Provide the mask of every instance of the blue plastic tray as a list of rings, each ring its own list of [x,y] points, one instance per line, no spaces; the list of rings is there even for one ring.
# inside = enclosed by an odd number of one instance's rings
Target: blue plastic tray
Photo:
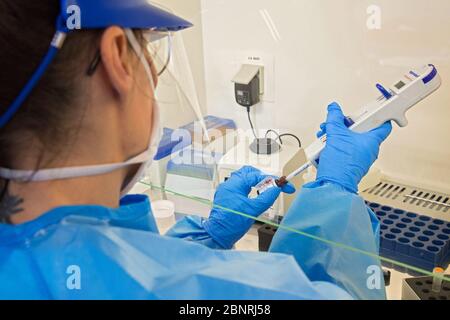
[[[447,267],[450,261],[450,222],[431,218],[430,217],[374,203],[367,202],[368,206],[373,210],[381,222],[381,245],[380,252],[381,256],[430,271],[437,267]],[[389,264],[385,264],[386,266],[401,269]]]

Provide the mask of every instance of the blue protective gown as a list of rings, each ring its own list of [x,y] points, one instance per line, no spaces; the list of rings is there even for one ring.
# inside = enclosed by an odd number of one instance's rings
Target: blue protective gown
[[[372,265],[380,266],[377,259],[318,242],[299,235],[284,231],[278,231],[269,253],[255,253],[222,250],[202,228],[202,218],[189,217],[182,220],[165,236],[160,235],[151,212],[147,196],[129,196],[123,199],[120,209],[113,209],[97,206],[79,206],[58,208],[47,213],[34,221],[18,226],[0,225],[0,298],[5,299],[349,299],[354,298],[385,299],[384,283],[381,290],[370,290],[367,286],[367,268]],[[372,212],[367,209],[362,199],[335,185],[313,185],[305,186],[284,220],[285,225],[331,240],[340,242],[371,252],[377,253],[376,235],[379,226]]]

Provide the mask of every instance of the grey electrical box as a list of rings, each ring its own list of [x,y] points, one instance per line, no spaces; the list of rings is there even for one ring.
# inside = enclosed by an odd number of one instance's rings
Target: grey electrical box
[[[260,102],[260,96],[263,92],[263,67],[255,65],[242,65],[240,70],[233,80],[235,87],[234,86],[236,102],[240,105],[246,107],[250,107],[255,105]]]

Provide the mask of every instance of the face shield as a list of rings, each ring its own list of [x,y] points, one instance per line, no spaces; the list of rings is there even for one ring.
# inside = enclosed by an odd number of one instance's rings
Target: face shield
[[[183,38],[180,33],[144,31],[143,35],[147,52],[152,62],[155,71],[158,76],[158,84],[155,93],[155,97],[158,103],[161,107],[161,118],[162,124],[172,128],[183,126],[194,120],[202,120],[204,116],[202,111],[202,107],[199,102],[199,97],[190,65],[190,61],[185,48]]]
[[[158,139],[157,149],[154,155],[154,160],[150,166],[146,167],[140,184],[137,184],[131,193],[142,191],[150,186],[157,190],[164,189],[169,164],[182,153],[184,158],[180,161],[182,165],[191,164],[193,160],[194,152],[187,154],[186,150],[202,150],[205,144],[209,142],[208,130],[204,110],[199,101],[199,97],[190,65],[190,61],[184,43],[182,35],[178,33],[147,30],[141,30],[142,40],[141,46],[149,64],[153,77],[157,77],[157,84],[154,88],[154,106],[158,114],[158,133],[152,133],[152,141],[156,135]]]

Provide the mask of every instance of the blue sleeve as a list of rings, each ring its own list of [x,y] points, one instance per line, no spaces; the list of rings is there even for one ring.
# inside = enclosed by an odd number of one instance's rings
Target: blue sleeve
[[[349,192],[336,184],[325,184],[313,183],[305,186],[291,207],[282,223],[285,227],[299,231],[312,236],[316,239],[290,231],[281,228],[275,235],[270,251],[292,255],[311,281],[321,281],[335,284],[349,293],[356,299],[386,299],[385,286],[380,261],[377,257],[379,253],[379,222],[373,212],[367,208],[363,199],[357,195]],[[369,253],[369,255],[349,250],[348,246]],[[319,242],[317,238],[321,238],[331,242]]]
[[[117,299],[222,300],[279,300],[294,299],[321,300],[326,299],[341,300],[353,298],[344,290],[329,282],[310,281],[292,256],[283,254],[252,252],[242,252],[231,250],[213,250],[197,243],[159,235],[155,233],[123,228],[106,228],[102,225],[75,225],[69,222],[65,225],[53,226],[38,238],[33,238],[31,247],[14,250],[0,243],[0,255],[5,263],[0,263],[0,298],[30,299],[99,300]],[[62,266],[70,266],[75,263],[82,272],[78,281],[83,290],[67,290],[68,275]]]
[[[214,241],[212,237],[207,233],[203,227],[204,219],[200,217],[194,216],[189,216],[184,218],[177,222],[175,226],[170,229],[165,235],[169,237],[182,239],[198,243],[212,249],[224,249],[221,245]]]

